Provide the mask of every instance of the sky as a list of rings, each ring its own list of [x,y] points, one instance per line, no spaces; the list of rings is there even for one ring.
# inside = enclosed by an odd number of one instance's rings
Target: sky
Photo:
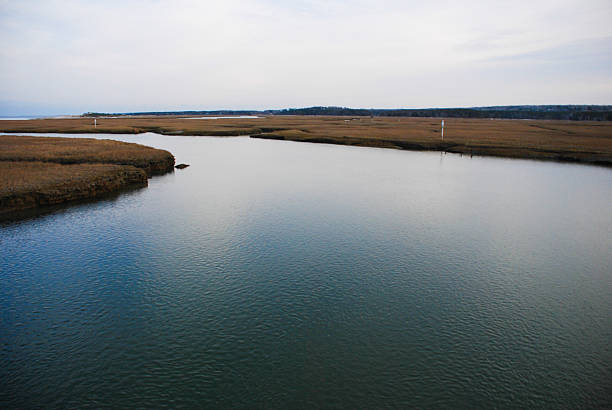
[[[397,0],[247,0],[201,1],[179,0],[64,1],[0,0],[0,115],[43,115],[164,110],[262,109],[316,106],[344,106],[356,108],[397,108],[460,107],[525,104],[612,104],[612,0],[417,1]]]

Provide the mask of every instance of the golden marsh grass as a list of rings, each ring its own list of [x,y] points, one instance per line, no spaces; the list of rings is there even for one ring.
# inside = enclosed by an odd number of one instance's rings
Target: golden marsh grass
[[[612,164],[612,122],[572,121],[463,119],[455,118],[445,119],[445,130],[444,141],[440,135],[440,118],[373,117],[279,116],[269,116],[258,118],[193,119],[174,116],[144,116],[140,117],[97,118],[97,129],[93,124],[93,118],[47,119],[20,121],[1,121],[0,132],[122,133],[154,132],[175,135],[211,135],[222,136],[249,135],[264,138],[273,138],[309,142],[320,142],[405,149],[439,150],[469,154],[598,163],[606,165]]]

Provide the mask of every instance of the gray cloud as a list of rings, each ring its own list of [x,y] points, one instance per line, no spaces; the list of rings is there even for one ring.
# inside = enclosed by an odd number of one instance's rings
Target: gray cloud
[[[0,114],[10,114],[170,109],[261,108],[318,105],[343,105],[357,107],[395,107],[462,106],[537,103],[581,103],[608,104],[612,102],[611,3],[607,1],[467,1],[463,2],[353,1],[327,1],[229,0],[224,2],[180,1],[52,1],[0,2]]]

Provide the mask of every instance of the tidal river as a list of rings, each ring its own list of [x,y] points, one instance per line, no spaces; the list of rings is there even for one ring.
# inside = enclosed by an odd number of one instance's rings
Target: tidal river
[[[196,407],[213,408],[307,408],[504,407],[601,408],[612,406],[612,169],[589,166],[251,139],[144,135],[97,135],[169,150],[190,168],[151,179],[148,187],[100,201],[65,207],[35,218],[0,225],[0,408]]]

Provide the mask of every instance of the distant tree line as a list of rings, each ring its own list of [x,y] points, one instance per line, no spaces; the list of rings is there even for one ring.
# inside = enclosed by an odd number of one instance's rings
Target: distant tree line
[[[518,105],[516,106],[504,106],[461,108],[395,109],[357,109],[344,107],[324,106],[275,110],[235,110],[193,111],[165,111],[122,113],[107,113],[89,112],[82,116],[95,117],[131,115],[196,115],[200,116],[211,115],[314,115],[341,116],[370,116],[393,117],[426,117],[520,119],[568,120],[577,121],[612,121],[612,105]]]
[[[262,114],[264,111],[249,111],[251,110],[243,111],[223,110],[207,111],[161,111],[139,112],[117,113],[88,112],[80,115],[84,117],[98,117],[121,116],[140,116],[144,115],[157,116],[166,116],[189,115],[209,115],[213,116],[218,115],[253,115]]]
[[[393,117],[433,117],[456,118],[484,118],[507,119],[536,119],[559,120],[577,120],[612,121],[612,106],[505,106],[499,107],[454,108],[410,109],[354,109],[343,107],[316,107],[279,110],[271,112],[276,115],[321,115],[344,116],[370,116]]]

